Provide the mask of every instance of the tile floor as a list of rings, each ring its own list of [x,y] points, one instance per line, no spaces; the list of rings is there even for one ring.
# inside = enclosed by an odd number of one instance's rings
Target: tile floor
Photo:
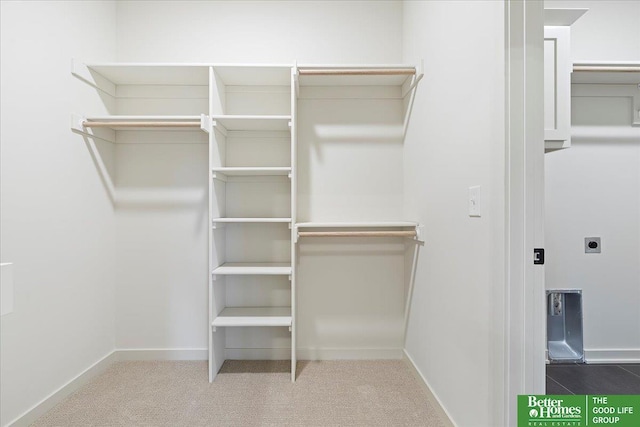
[[[546,367],[546,388],[547,394],[556,395],[574,394],[578,395],[593,394],[640,394],[640,364],[551,364]]]

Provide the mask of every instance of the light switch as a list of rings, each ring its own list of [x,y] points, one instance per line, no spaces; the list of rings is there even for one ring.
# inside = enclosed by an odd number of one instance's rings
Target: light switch
[[[481,217],[481,186],[473,186],[468,188],[468,209],[470,217]]]
[[[13,263],[1,263],[0,266],[0,315],[4,315],[13,312],[14,289],[13,276]]]

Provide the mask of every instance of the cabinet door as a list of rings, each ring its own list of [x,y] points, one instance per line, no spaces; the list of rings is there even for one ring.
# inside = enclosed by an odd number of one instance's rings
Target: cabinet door
[[[571,80],[572,65],[570,53],[570,26],[546,26],[544,33],[544,99],[545,151],[552,151],[558,149],[570,147],[571,88]]]

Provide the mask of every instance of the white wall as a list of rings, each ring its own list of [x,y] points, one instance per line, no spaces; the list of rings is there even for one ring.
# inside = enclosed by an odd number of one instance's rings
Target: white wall
[[[119,61],[144,62],[291,63],[295,60],[310,63],[400,63],[402,58],[402,3],[398,1],[362,2],[355,1],[155,2],[119,1],[117,8]],[[117,208],[117,349],[205,349],[207,344],[206,305],[206,212],[201,216],[203,205],[197,203],[180,209],[141,209]],[[316,348],[394,348],[396,356],[401,345],[403,275],[397,277],[397,286],[389,286],[388,275],[371,273],[365,281],[358,272],[369,267],[372,272],[402,271],[401,249],[392,243],[375,249],[378,253],[389,254],[386,264],[366,253],[369,243],[350,246],[355,261],[339,279],[344,284],[360,276],[356,285],[388,297],[390,291],[396,299],[391,307],[384,304],[390,298],[363,301],[359,292],[342,292],[338,286],[328,289],[326,284],[334,281],[335,265],[345,256],[338,246],[327,252],[325,246],[308,243],[300,263],[300,274],[306,285],[298,295],[299,347],[308,349],[312,357]],[[145,190],[158,185],[154,179],[165,176],[164,186],[179,191],[198,191],[206,186],[207,158],[196,144],[168,147],[158,144],[139,146],[117,145],[117,192],[127,186]],[[360,171],[369,160],[386,165],[385,172],[363,185],[379,195],[377,219],[402,219],[402,145],[377,141],[378,146],[388,146],[383,157],[372,150],[360,157]],[[314,139],[300,139],[303,174],[310,173],[305,167],[314,164],[316,177],[331,178],[329,185],[339,184],[339,174],[330,174],[331,170],[354,174],[344,170],[344,154],[357,156],[363,142],[339,145],[335,140],[318,147],[313,127],[318,123],[307,119],[298,132]],[[234,331],[227,333],[227,347],[269,346],[248,332]],[[385,101],[383,110],[372,109],[367,120],[399,121],[400,101]],[[379,308],[396,322],[390,331],[379,336],[379,325],[370,321]],[[339,219],[342,199],[337,197],[315,207],[316,216],[332,212]],[[316,113],[326,111],[326,101],[308,101],[299,108],[304,117],[317,117]],[[193,168],[188,184],[178,185],[166,177],[185,168]],[[371,211],[372,201],[367,204],[351,203],[349,212],[350,218],[358,211],[361,218]],[[345,102],[340,106],[332,105],[331,113],[353,113],[357,101]],[[226,299],[229,304],[242,304],[235,278]],[[315,188],[302,188],[317,201],[328,189],[317,184]],[[232,150],[227,161],[243,165],[243,154]],[[333,117],[320,123],[332,127],[341,122]],[[228,246],[227,255],[238,254],[238,246]],[[283,284],[275,283],[268,288],[281,293]],[[274,346],[284,346],[280,333],[273,341]],[[347,334],[335,327],[339,324],[347,325],[351,332]],[[243,300],[247,304],[256,304],[257,296]],[[337,300],[342,301],[343,308],[336,312]],[[316,315],[325,317],[317,325],[314,320]],[[311,157],[328,154],[333,157],[321,159]],[[251,289],[253,282],[248,281],[242,289]],[[310,209],[301,209],[309,221]],[[227,233],[236,232],[239,226],[232,226]],[[392,109],[395,115],[381,114]],[[374,182],[384,186],[376,190]],[[235,142],[230,147],[242,146]]]
[[[401,61],[402,2],[392,1],[192,1],[118,1],[118,60],[124,62],[159,62],[286,63],[296,60],[300,63],[395,63]]]
[[[494,356],[503,350],[492,346],[501,331],[492,329],[493,310],[503,311],[502,299],[493,299],[491,295],[500,295],[503,283],[496,265],[503,262],[498,255],[504,251],[504,180],[505,118],[504,35],[505,10],[503,2],[475,2],[422,1],[404,3],[404,60],[408,62],[425,58],[425,76],[420,85],[405,145],[405,216],[425,224],[426,243],[420,250],[406,346],[407,351],[454,422],[461,426],[494,426],[502,423],[492,418],[500,399],[494,391],[498,378]],[[467,196],[469,186],[482,185],[481,218],[468,217]]]
[[[640,361],[640,128],[634,128],[638,131],[635,140],[610,138],[573,138],[571,149],[545,155],[546,171],[546,234],[547,250],[546,285],[547,289],[578,288],[583,290],[584,344],[587,361],[594,362],[628,358]],[[630,98],[617,98],[573,97],[573,126],[609,126],[619,128],[629,128]],[[601,237],[602,254],[584,254],[584,237]]]
[[[547,289],[570,288],[583,288],[584,332],[585,355],[588,362],[602,362],[626,359],[640,361],[640,128],[631,126],[632,108],[632,95],[638,91],[634,84],[629,86],[624,97],[619,86],[608,89],[605,85],[572,85],[572,148],[545,155],[546,181],[546,236],[547,248],[546,285]],[[546,1],[545,7],[584,7],[590,10],[571,27],[571,49],[574,60],[601,60],[640,61],[640,3],[620,1]],[[584,237],[602,237],[602,254],[584,254]]]
[[[1,317],[1,391],[1,425],[7,424],[112,351],[114,347],[114,268],[115,250],[113,207],[92,156],[92,148],[69,129],[70,112],[87,109],[104,110],[95,91],[71,76],[70,67],[71,57],[106,60],[115,60],[115,25],[116,11],[114,2],[3,2],[1,6],[1,195],[1,246],[2,262],[14,262],[15,296],[14,312]],[[100,157],[113,168],[114,147],[99,143]]]

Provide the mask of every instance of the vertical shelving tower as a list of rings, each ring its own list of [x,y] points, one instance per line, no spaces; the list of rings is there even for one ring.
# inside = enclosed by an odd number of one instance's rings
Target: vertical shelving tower
[[[266,359],[289,358],[287,353],[291,351],[291,379],[295,381],[295,287],[293,237],[295,218],[295,95],[292,91],[292,66],[274,65],[215,65],[210,68],[210,124],[209,154],[210,176],[210,221],[209,342],[209,380],[213,381],[224,360],[230,358],[255,358]]]

